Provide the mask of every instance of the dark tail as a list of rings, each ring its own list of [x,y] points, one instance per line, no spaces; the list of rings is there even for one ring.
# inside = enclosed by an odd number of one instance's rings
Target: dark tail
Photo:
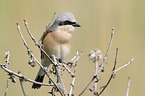
[[[42,83],[44,78],[45,74],[41,76],[39,74],[36,78],[35,81],[40,82]],[[32,88],[34,88],[35,90],[35,88],[39,89],[41,86],[41,85],[34,83],[33,82]]]

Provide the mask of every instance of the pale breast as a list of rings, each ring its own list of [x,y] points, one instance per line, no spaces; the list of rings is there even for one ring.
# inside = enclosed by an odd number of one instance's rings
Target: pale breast
[[[43,42],[43,48],[49,56],[54,55],[58,58],[64,60],[68,55],[70,51],[71,44],[70,43],[71,37],[71,33],[61,32],[57,32],[59,31],[55,32],[57,31],[53,32],[52,32],[48,34],[47,35],[44,39]]]
[[[52,34],[52,35],[55,41],[61,44],[64,44],[70,42],[71,38],[72,38],[72,34],[65,31],[61,32],[62,31],[57,31]]]

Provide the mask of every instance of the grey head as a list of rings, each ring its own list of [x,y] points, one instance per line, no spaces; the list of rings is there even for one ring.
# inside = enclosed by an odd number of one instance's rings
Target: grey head
[[[77,22],[76,24],[76,20],[73,14],[69,12],[64,12],[62,13],[56,18],[54,22],[48,29],[51,31],[56,31],[60,25],[61,26],[70,25],[74,27],[80,27],[80,26]]]

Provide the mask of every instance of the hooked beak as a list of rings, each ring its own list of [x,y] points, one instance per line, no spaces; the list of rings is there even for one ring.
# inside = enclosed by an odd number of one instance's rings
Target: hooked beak
[[[82,27],[77,23],[73,24],[72,25],[72,26],[77,27]]]

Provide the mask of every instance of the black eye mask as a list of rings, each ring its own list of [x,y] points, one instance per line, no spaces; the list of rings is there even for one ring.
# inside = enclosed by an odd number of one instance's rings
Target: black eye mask
[[[68,21],[63,21],[65,22],[61,21],[59,24],[60,26],[65,25],[71,25],[76,24],[76,22],[72,22],[67,20]]]

